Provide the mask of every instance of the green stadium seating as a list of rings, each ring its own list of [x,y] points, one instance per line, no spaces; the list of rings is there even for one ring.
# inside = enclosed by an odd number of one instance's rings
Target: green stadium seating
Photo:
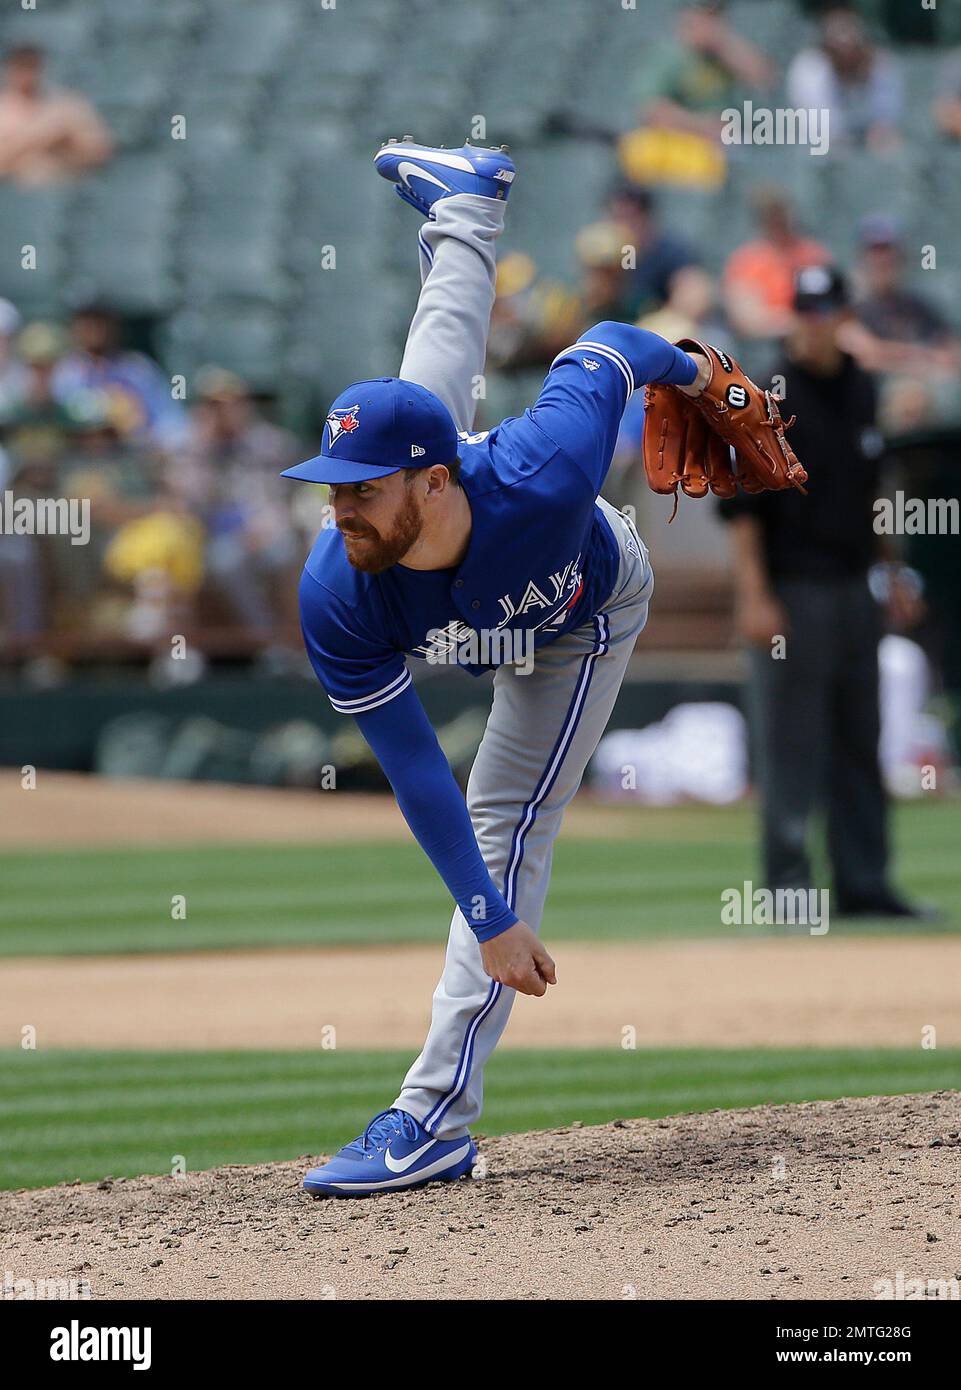
[[[43,49],[56,70],[62,71],[68,66],[74,55],[82,53],[92,46],[94,41],[95,15],[82,5],[74,4],[54,7],[39,3],[35,9],[23,9],[19,5],[7,4],[2,31],[3,48],[22,44],[34,45]]]
[[[726,16],[738,33],[748,36],[766,52],[783,69],[792,56],[816,35],[816,25],[808,18],[800,14],[796,5],[789,0],[732,0],[726,10]]]
[[[123,147],[132,148],[158,141],[169,128],[171,85],[180,50],[180,41],[174,34],[159,34],[150,38],[150,64],[145,64],[143,58],[143,37],[119,36],[109,29],[98,47],[74,62],[70,80],[94,105],[110,128],[115,140]]]
[[[302,15],[295,0],[270,0],[269,5],[257,0],[220,0],[209,5],[206,22],[196,45],[192,45],[188,57],[188,69],[203,75],[205,83],[214,84],[235,78],[265,77],[281,70],[288,51],[295,45]]]
[[[514,203],[505,243],[511,247],[528,250],[546,276],[567,278],[576,273],[575,235],[584,224],[601,216],[602,203],[618,172],[613,151],[592,141],[557,140],[539,145],[519,147],[518,152],[526,187],[525,197]]]
[[[103,171],[85,180],[77,192],[75,214],[69,227],[70,270],[65,282],[68,300],[106,299],[127,313],[165,313],[176,301],[173,234],[182,190],[177,171],[162,155],[154,153],[120,157]]]
[[[63,300],[63,280],[67,263],[64,250],[65,230],[75,191],[69,187],[23,189],[0,181],[0,295],[13,301],[26,316],[55,316]],[[24,248],[34,248],[36,266],[32,269],[23,269]],[[29,260],[33,254],[28,249],[26,255]]]
[[[102,36],[121,35],[131,38],[139,36],[153,41],[159,34],[183,34],[201,21],[204,13],[209,7],[204,0],[164,0],[164,4],[157,4],[152,0],[85,0],[83,7],[86,12],[94,16]]]
[[[189,379],[204,364],[215,364],[237,372],[258,388],[272,389],[277,383],[277,373],[282,351],[283,327],[281,315],[271,306],[234,301],[213,302],[203,307],[188,307],[177,310],[165,324],[160,335],[160,355],[170,371],[185,374]]]
[[[0,290],[29,314],[64,312],[77,297],[104,295],[132,312],[167,319],[160,337],[166,365],[217,360],[301,397],[396,363],[416,291],[415,220],[374,178],[355,174],[381,139],[410,132],[422,140],[459,144],[478,114],[487,119],[486,141],[511,143],[521,168],[524,194],[514,198],[504,246],[531,252],[545,276],[576,280],[575,234],[600,215],[603,197],[619,171],[613,147],[602,140],[547,136],[554,115],[615,132],[630,123],[636,74],[653,44],[672,31],[680,0],[637,0],[637,8],[553,0],[548,10],[527,0],[487,0],[475,5],[424,0],[289,0],[42,0],[35,12],[8,5],[0,17],[0,43],[37,42],[49,51],[53,78],[85,90],[110,125],[122,153],[107,169],[73,186],[34,190],[0,185]],[[763,181],[791,190],[805,228],[850,265],[861,215],[882,208],[903,217],[910,245],[935,244],[939,254],[938,300],[955,320],[961,312],[961,267],[951,265],[961,216],[961,151],[933,137],[930,112],[939,49],[899,42],[894,50],[905,71],[907,149],[894,161],[757,146],[731,152],[727,183],[713,194],[664,189],[658,196],[663,221],[700,247],[710,268],[718,271],[732,248],[754,233],[749,192]],[[772,54],[782,71],[815,26],[796,0],[730,0],[728,18]],[[941,3],[935,21],[941,41],[961,42],[961,5]],[[531,384],[509,377],[487,407],[514,409]],[[20,246],[37,245],[40,269],[20,271]],[[187,139],[171,139],[170,115],[186,117]],[[333,245],[337,271],[320,269],[320,248]],[[888,18],[889,0],[865,0],[875,19]]]

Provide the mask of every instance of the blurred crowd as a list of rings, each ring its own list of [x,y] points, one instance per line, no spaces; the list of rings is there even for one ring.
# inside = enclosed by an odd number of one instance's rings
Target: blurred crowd
[[[751,196],[757,234],[731,251],[718,278],[702,266],[698,248],[660,223],[655,191],[624,182],[613,191],[601,220],[584,227],[575,243],[581,271],[579,284],[570,287],[539,276],[534,260],[525,253],[511,253],[500,262],[490,350],[492,365],[502,371],[547,367],[562,347],[601,318],[633,322],[670,340],[688,337],[718,341],[740,352],[758,376],[794,323],[792,304],[796,275],[804,267],[832,265],[833,253],[800,225],[790,194],[782,186],[759,186]],[[961,337],[936,303],[912,287],[904,232],[896,217],[880,212],[863,217],[859,225],[857,259],[852,271],[853,297],[840,337],[841,345],[862,368],[878,376],[881,389],[879,424],[892,436],[957,415],[961,409]],[[615,473],[624,473],[624,487],[633,479],[643,418],[641,393],[632,398],[624,419]]]
[[[670,338],[715,338],[739,353],[758,377],[769,367],[796,320],[792,306],[796,274],[806,266],[832,266],[839,255],[806,221],[785,185],[755,183],[749,198],[755,233],[730,250],[718,275],[709,273],[703,248],[664,219],[658,204],[676,188],[711,190],[727,177],[723,112],[749,100],[830,112],[830,152],[860,150],[896,160],[903,141],[904,89],[898,58],[874,38],[857,10],[834,4],[819,13],[818,42],[798,51],[783,70],[748,37],[733,30],[721,4],[709,1],[680,8],[674,34],[650,47],[636,92],[636,126],[623,135],[563,119],[557,127],[565,133],[617,141],[622,180],[576,240],[579,281],[566,285],[541,274],[532,255],[515,251],[501,260],[491,342],[491,365],[502,371],[547,367],[560,348],[601,317],[630,321]],[[919,291],[920,254],[897,217],[886,212],[887,190],[877,187],[877,211],[861,216],[857,227],[850,300],[838,343],[880,387],[878,423],[889,436],[961,418],[961,341],[957,329],[960,305],[953,303],[953,321],[932,296]],[[961,52],[941,58],[928,120],[932,141],[961,140]],[[625,417],[612,489],[627,501],[636,482],[643,402],[635,396]]]
[[[8,651],[32,655],[58,634],[74,649],[120,636],[162,651],[173,633],[203,630],[208,647],[223,633],[224,650],[258,651],[296,642],[295,592],[303,541],[318,525],[308,511],[300,524],[291,511],[291,492],[277,475],[302,457],[302,445],[292,433],[269,420],[243,380],[213,364],[180,390],[150,355],[125,346],[125,324],[109,304],[92,303],[76,307],[66,322],[23,322],[16,305],[0,299],[0,501],[8,503],[0,543],[0,634]],[[81,93],[53,88],[45,78],[43,52],[21,45],[6,54],[0,86],[0,177],[26,187],[75,179],[109,161],[114,146],[105,124]],[[69,536],[42,537],[16,531],[11,519],[14,500],[52,497],[90,499],[90,544],[75,547]]]
[[[637,93],[637,126],[620,138],[619,155],[625,181],[611,193],[598,221],[583,230],[576,243],[581,282],[572,288],[542,280],[530,256],[510,256],[501,265],[494,351],[500,366],[543,364],[577,330],[603,314],[638,322],[657,331],[714,328],[739,338],[776,341],[788,332],[793,278],[801,267],[831,263],[835,253],[802,224],[787,189],[775,185],[755,187],[751,200],[757,235],[731,251],[718,280],[701,271],[702,251],[658,218],[657,190],[675,187],[710,187],[724,177],[723,113],[747,100],[774,102],[774,81],[790,107],[830,111],[830,150],[895,151],[902,143],[903,85],[896,57],[873,39],[858,12],[838,5],[822,13],[819,43],[799,51],[780,75],[772,58],[731,27],[719,3],[702,3],[680,8],[675,34],[646,53]],[[868,370],[908,372],[923,380],[942,373],[956,379],[961,364],[957,337],[935,306],[908,286],[911,272],[903,227],[884,211],[886,189],[878,187],[878,214],[865,217],[858,230],[857,294],[848,341],[849,349]],[[937,97],[929,112],[932,138],[961,140],[961,51],[941,60]],[[611,135],[564,120],[567,133]]]
[[[137,642],[161,644],[173,630],[202,632],[207,647],[253,651],[296,645],[295,578],[306,542],[321,522],[321,490],[290,488],[278,474],[317,446],[280,425],[274,403],[255,398],[245,381],[214,363],[179,386],[148,353],[149,341],[106,303],[81,304],[59,322],[23,322],[15,304],[0,300],[0,494],[90,498],[92,541],[85,547],[0,532],[0,638],[8,649],[29,652],[53,632],[69,643],[121,634]],[[837,5],[819,13],[816,40],[784,61],[735,29],[719,2],[680,6],[674,31],[646,48],[626,130],[597,131],[560,119],[555,132],[605,139],[616,145],[621,178],[576,237],[577,278],[570,283],[541,273],[535,246],[511,251],[500,260],[490,343],[490,371],[503,377],[545,370],[560,349],[602,317],[635,322],[668,338],[705,337],[746,352],[749,366],[773,357],[794,323],[793,289],[798,271],[838,259],[781,185],[756,185],[751,195],[752,235],[731,247],[719,275],[707,269],[705,249],[663,215],[664,189],[717,187],[726,175],[721,112],[748,99],[830,110],[832,147],[894,157],[904,138],[905,95],[897,53],[871,31],[855,9]],[[879,423],[889,434],[908,433],[957,412],[961,379],[961,340],[943,306],[918,290],[917,257],[879,186],[876,211],[861,218],[839,345],[881,385]],[[50,86],[39,49],[20,47],[7,54],[0,83],[0,179],[26,186],[78,178],[112,159],[112,137],[84,96]],[[932,59],[931,139],[961,141],[961,51]],[[624,502],[636,481],[643,403],[639,392],[627,412],[609,494]]]
[[[239,376],[212,365],[192,381],[189,402],[179,399],[177,386],[147,354],[123,346],[123,324],[107,305],[89,304],[76,309],[66,327],[45,321],[22,324],[15,306],[0,300],[0,495],[90,499],[90,544],[74,547],[71,537],[0,533],[0,622],[5,633],[26,651],[48,631],[98,638],[120,634],[143,644],[163,644],[171,632],[193,632],[199,623],[212,641],[221,630],[227,643],[251,651],[296,638],[296,579],[306,537],[318,528],[320,517],[291,513],[292,491],[279,471],[302,458],[302,445],[291,432],[270,420]]]

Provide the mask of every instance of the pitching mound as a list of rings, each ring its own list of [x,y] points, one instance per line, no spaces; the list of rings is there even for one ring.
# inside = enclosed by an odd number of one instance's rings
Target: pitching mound
[[[880,1279],[961,1279],[961,1220],[957,1179],[961,1092],[861,1099],[640,1120],[483,1140],[484,1178],[363,1200],[311,1200],[298,1189],[304,1162],[225,1168],[178,1179],[153,1177],[0,1195],[0,1263],[17,1279],[86,1279],[93,1298],[592,1298],[874,1298]]]

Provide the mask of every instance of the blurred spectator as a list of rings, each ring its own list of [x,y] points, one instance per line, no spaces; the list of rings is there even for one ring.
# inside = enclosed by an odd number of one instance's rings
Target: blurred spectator
[[[902,230],[895,218],[879,213],[864,218],[859,229],[861,251],[856,270],[859,292],[855,307],[856,321],[846,324],[842,338],[844,349],[852,353],[866,370],[887,373],[931,371],[952,374],[961,370],[961,344],[937,309],[925,299],[904,286],[905,260]]]
[[[625,209],[628,221],[604,220],[584,226],[576,236],[575,248],[580,268],[579,286],[573,291],[539,277],[532,258],[515,253],[504,258],[498,269],[497,290],[489,349],[492,363],[498,367],[548,366],[558,352],[594,323],[604,319],[633,320],[639,300],[651,307],[663,302],[672,270],[690,260],[685,250],[661,232],[650,216],[650,195],[639,190],[621,190],[608,206]]]
[[[498,259],[496,275],[496,296],[491,318],[488,353],[491,364],[501,370],[515,370],[537,366],[547,367],[557,354],[577,337],[581,329],[580,303],[576,293],[565,286],[540,275],[533,259],[525,253],[511,252]]]
[[[120,345],[120,322],[115,312],[106,306],[91,304],[76,310],[71,321],[73,348],[56,367],[53,380],[54,393],[61,402],[69,404],[71,398],[82,392],[104,393],[112,399],[111,417],[121,435],[136,443],[171,449],[183,441],[186,425],[185,412],[171,394],[171,384],[157,364],[143,354],[123,349]]]
[[[631,234],[627,226],[611,221],[600,221],[584,227],[577,234],[575,246],[581,272],[579,286],[579,310],[583,329],[603,319],[627,320],[631,316],[632,273],[625,269],[625,257],[631,254]]]
[[[658,220],[654,196],[649,189],[623,184],[615,188],[605,206],[610,220],[626,229],[625,243],[633,250],[634,266],[627,271],[627,284],[624,292],[626,315],[633,319],[663,304],[667,297],[669,282],[675,271],[684,266],[698,264],[698,254],[682,238],[664,229]]]
[[[941,413],[937,396],[928,377],[912,373],[904,373],[891,378],[882,391],[879,412],[881,427],[886,435],[899,435],[927,430],[938,419]]]
[[[66,434],[66,415],[49,394],[49,375],[62,343],[49,326],[36,324],[23,329],[16,341],[16,390],[0,391],[0,438],[4,458],[0,473],[0,491],[10,490],[16,498],[58,495],[59,471]],[[1,534],[0,539],[0,634],[29,642],[41,637],[51,623],[50,598],[53,587],[53,555],[60,538]],[[5,319],[9,330],[19,321],[19,315]],[[47,337],[46,349],[40,339]]]
[[[54,182],[104,164],[112,155],[112,142],[108,131],[90,103],[81,94],[70,91],[47,91],[44,87],[44,55],[40,49],[30,46],[13,48],[6,56],[0,88],[0,179],[9,178],[19,183],[36,185]]]
[[[292,614],[298,545],[290,519],[291,492],[279,473],[303,456],[297,440],[290,432],[267,421],[259,412],[244,381],[232,373],[212,366],[198,375],[197,402],[191,414],[187,438],[168,472],[171,485],[180,502],[203,522],[207,535],[205,560],[209,585],[236,621],[267,635]]]
[[[26,385],[27,371],[14,353],[14,340],[21,323],[20,314],[9,301],[0,298],[0,423],[10,414],[22,398]]]
[[[774,66],[763,52],[748,39],[736,33],[724,17],[721,3],[686,4],[677,16],[674,37],[646,49],[634,95],[642,128],[623,138],[620,157],[627,175],[636,182],[671,182],[713,186],[724,180],[724,158],[720,144],[722,111],[741,104],[743,97],[770,88],[775,76]]]
[[[0,434],[13,469],[42,470],[53,482],[63,456],[69,429],[72,425],[69,413],[55,398],[52,391],[52,372],[65,344],[64,336],[55,325],[35,323],[24,327],[16,341],[17,362],[20,372],[18,391],[9,397],[0,410]]]
[[[938,81],[939,93],[934,106],[934,115],[936,124],[942,134],[951,139],[961,141],[961,48],[951,53],[943,60]]]
[[[159,643],[166,652],[169,633],[185,631],[192,617],[191,607],[203,574],[203,528],[175,496],[165,476],[164,457],[125,438],[115,422],[116,399],[104,390],[76,393],[61,410],[66,419],[65,436],[58,461],[56,490],[63,496],[89,501],[91,525],[89,544],[75,548],[58,536],[44,542],[44,561],[52,576],[53,624],[62,632],[114,638],[119,634],[142,643]]]
[[[724,336],[724,330],[717,318],[712,318],[716,297],[715,283],[709,273],[699,266],[689,265],[680,268],[673,273],[669,281],[667,298],[664,305],[639,319],[638,326],[658,334],[672,343],[683,337],[712,340]]]
[[[645,50],[643,68],[635,94],[645,124],[692,132],[714,141],[719,138],[721,110],[738,103],[743,89],[766,89],[774,80],[774,67],[765,54],[749,40],[735,33],[723,15],[721,3],[686,4],[677,15],[674,37]]]
[[[197,519],[173,508],[166,510],[160,502],[156,508],[121,525],[111,539],[103,558],[104,573],[120,585],[129,586],[132,598],[124,613],[124,628],[129,637],[145,643],[161,643],[186,622],[203,577],[203,530]]]
[[[771,338],[784,336],[791,324],[794,281],[797,271],[806,266],[825,264],[831,259],[823,245],[801,235],[794,225],[792,203],[784,191],[772,185],[753,190],[751,202],[762,235],[733,251],[723,271],[724,297],[727,315],[736,332],[746,337]]]
[[[839,347],[838,332],[847,314],[846,287],[838,271],[825,267],[807,267],[798,274],[795,302],[796,320],[783,357],[773,369],[787,381],[787,400],[798,418],[790,440],[811,476],[808,496],[794,490],[740,496],[720,504],[721,515],[732,522],[737,618],[742,635],[751,646],[753,691],[757,725],[765,882],[768,889],[808,889],[814,885],[808,839],[815,813],[826,812],[834,910],[842,914],[906,917],[923,915],[897,896],[889,881],[886,800],[878,757],[880,729],[878,651],[881,626],[868,575],[884,544],[874,531],[874,502],[879,494],[883,443],[876,427],[876,396],[871,378]],[[889,612],[910,621],[912,600],[893,574],[888,594]]]
[[[875,45],[860,14],[844,5],[830,10],[822,18],[819,45],[801,50],[790,63],[785,80],[789,107],[830,111],[829,139],[832,145],[849,144],[883,152],[899,144],[899,128],[903,105],[903,84],[900,69],[890,54]]]
[[[9,533],[5,528],[0,534],[0,640],[17,639],[28,642],[40,638],[48,626],[48,618],[41,550],[38,537],[34,535]],[[40,495],[48,489],[38,489],[27,472],[19,472],[0,450],[0,484],[5,495],[8,491],[16,498]]]

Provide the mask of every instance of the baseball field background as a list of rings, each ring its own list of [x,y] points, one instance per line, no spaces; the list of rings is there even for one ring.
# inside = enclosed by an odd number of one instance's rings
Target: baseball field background
[[[0,489],[94,500],[91,546],[61,536],[0,536],[0,1288],[49,1280],[96,1299],[582,1298],[871,1299],[897,1279],[934,1281],[937,1298],[961,1298],[961,799],[948,745],[960,698],[957,537],[921,537],[905,557],[924,571],[947,626],[927,634],[933,674],[892,821],[894,882],[907,898],[941,909],[937,922],[830,921],[829,930],[723,924],[722,894],[760,880],[756,803],[650,809],[577,797],[557,844],[543,930],[559,979],[543,1000],[520,998],[490,1068],[473,1178],[355,1202],[310,1201],[302,1175],[390,1104],[425,1035],[452,905],[388,796],[358,732],[331,710],[304,657],[294,602],[300,565],[323,519],[324,493],[279,481],[279,467],[316,454],[329,402],[349,383],[397,370],[417,292],[416,218],[372,172],[372,151],[408,131],[423,141],[508,143],[518,169],[502,244],[493,347],[475,427],[488,428],[531,402],[556,351],[600,318],[642,319],[675,339],[674,310],[766,381],[775,338],[734,328],[725,291],[729,262],[763,233],[772,207],[856,282],[868,251],[904,245],[904,283],[935,328],[904,380],[891,372],[883,424],[912,488],[956,493],[961,413],[961,4],[858,0],[862,53],[882,54],[897,126],[847,144],[839,121],[825,158],[805,147],[666,138],[665,105],[720,121],[721,103],[789,103],[788,67],[822,39],[823,0],[730,0],[695,17],[683,0],[61,0],[9,1],[0,14],[0,53],[41,74],[40,97],[66,89],[103,123],[107,141],[88,166],[47,182],[56,147],[24,179],[0,153]],[[742,707],[747,666],[735,636],[728,543],[711,502],[653,497],[627,449],[610,476],[609,500],[635,506],[659,588],[610,727],[646,729],[683,701]],[[462,778],[486,718],[484,684],[433,671],[418,686],[445,751]],[[89,341],[90,313],[139,356],[136,380],[47,400],[44,384]],[[597,306],[600,289],[621,296],[627,238],[688,272],[646,301]],[[720,85],[694,45],[692,25],[759,48],[761,75]],[[197,474],[180,469],[184,438],[196,445]],[[331,765],[341,787],[321,791],[317,771]],[[915,796],[929,764],[939,785]]]
[[[449,916],[445,896],[388,798],[141,783],[42,773],[30,792],[9,769],[0,799],[5,835],[0,935],[0,1017],[7,1046],[0,1075],[0,1184],[16,1192],[0,1199],[0,1235],[8,1266],[44,1278],[77,1266],[99,1296],[172,1296],[186,1278],[200,1297],[308,1295],[323,1265],[325,1287],[370,1296],[416,1296],[426,1275],[415,1259],[393,1255],[415,1231],[471,1241],[468,1199],[483,1191],[502,1229],[546,1219],[557,1269],[513,1276],[509,1244],[449,1261],[446,1293],[564,1295],[619,1297],[622,1286],[667,1297],[657,1240],[668,1239],[673,1292],[721,1296],[869,1296],[871,1281],[894,1269],[932,1268],[929,1234],[944,1242],[937,1268],[958,1263],[959,1219],[946,1198],[958,1140],[961,1064],[959,807],[951,802],[902,805],[896,819],[900,881],[946,913],[936,930],[834,922],[823,937],[799,929],[721,926],[721,891],[754,873],[753,809],[620,809],[578,799],[558,846],[545,932],[560,978],[545,1000],[521,999],[489,1072],[486,1108],[482,1140],[483,1178],[371,1203],[312,1203],[298,1192],[304,1156],[335,1150],[391,1099],[424,1034]],[[696,1208],[719,1197],[748,1201],[748,1218],[707,1240]],[[770,1264],[780,1223],[818,1234],[808,1253]],[[828,1259],[813,1167],[833,1184],[836,1256]],[[882,1225],[861,1268],[855,1247],[868,1230],[847,1211],[851,1200]],[[590,1234],[593,1258],[562,1273],[576,1241]],[[211,1236],[229,1204],[241,1244]],[[901,1095],[831,1111],[802,1103]],[[695,1133],[719,1152],[684,1157]],[[804,1195],[782,1200],[805,1169]],[[727,1124],[741,1137],[723,1145],[715,1132]]]

